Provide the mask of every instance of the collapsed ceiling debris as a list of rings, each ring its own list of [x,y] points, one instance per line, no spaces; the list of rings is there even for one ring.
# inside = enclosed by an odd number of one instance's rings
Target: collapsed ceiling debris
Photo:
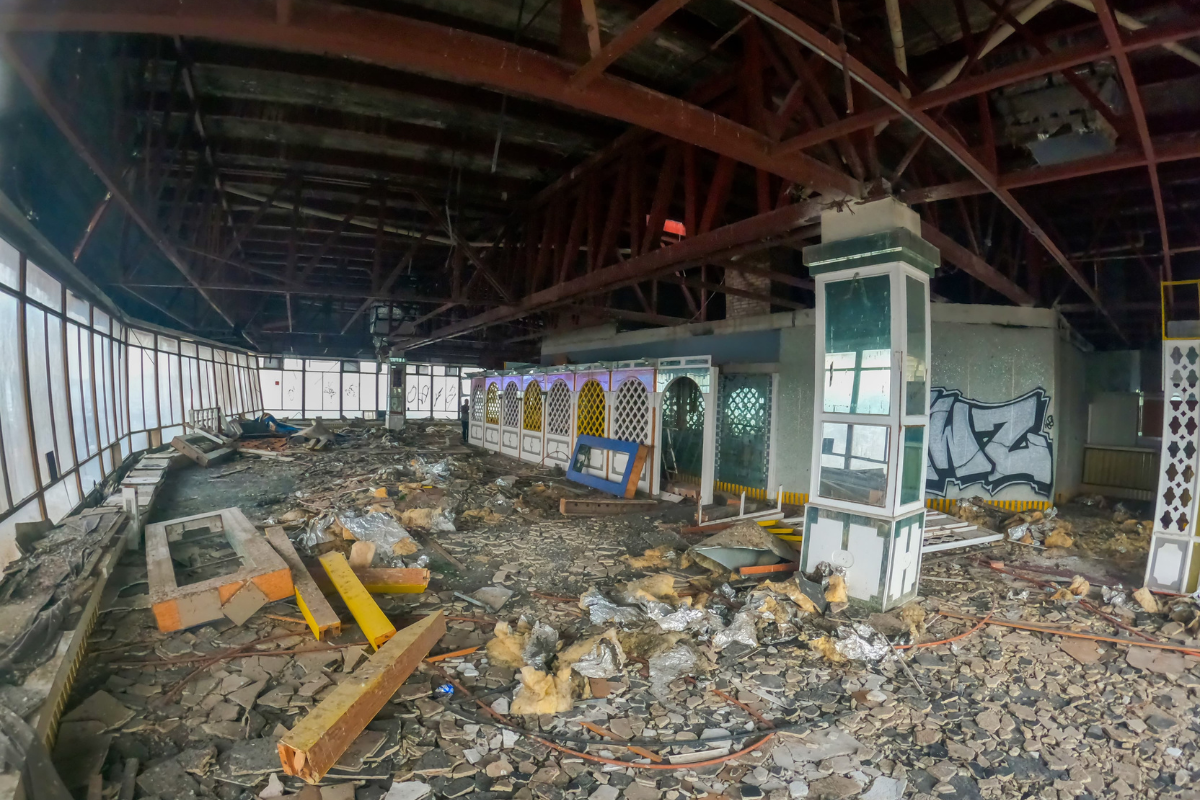
[[[288,432],[270,433],[221,466],[172,464],[143,514],[159,520],[182,591],[185,572],[201,567],[198,586],[223,586],[249,564],[222,544],[249,535],[284,555],[298,592],[276,603],[261,599],[244,617],[232,598],[218,619],[163,633],[148,556],[112,536],[129,528],[124,513],[102,507],[26,537],[27,553],[7,568],[0,592],[8,614],[2,711],[43,732],[63,648],[50,646],[84,603],[96,608],[83,659],[58,727],[52,756],[65,789],[132,797],[275,797],[295,793],[314,798],[617,797],[987,797],[1057,791],[1116,796],[1170,791],[1189,785],[1195,744],[1187,730],[1200,660],[1200,615],[1192,598],[1166,597],[1120,585],[1144,561],[1151,527],[1128,506],[1090,497],[1050,512],[1006,513],[982,500],[958,505],[964,521],[1005,533],[1004,541],[926,556],[918,600],[890,613],[872,613],[847,602],[841,567],[806,575],[774,566],[730,569],[702,555],[714,528],[735,546],[773,535],[752,518],[722,523],[721,516],[764,513],[739,502],[705,511],[714,520],[697,528],[693,505],[663,502],[626,513],[563,517],[559,500],[595,497],[554,469],[514,463],[454,445],[452,426],[413,424],[399,434],[371,424],[329,424],[330,446],[313,451]],[[36,632],[38,612],[65,607],[37,648],[21,646],[21,630]],[[6,727],[4,759],[18,769],[35,747]],[[386,572],[424,573],[423,584],[391,587],[369,577]],[[233,499],[268,536],[240,530],[239,515],[213,511]],[[86,577],[97,562],[109,565],[91,597]],[[376,614],[391,631],[371,641]],[[334,615],[338,627],[317,625],[314,613]]]

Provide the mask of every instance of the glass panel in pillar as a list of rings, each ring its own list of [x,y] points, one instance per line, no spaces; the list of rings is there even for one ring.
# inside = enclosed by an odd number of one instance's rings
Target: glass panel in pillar
[[[819,493],[824,498],[875,506],[884,506],[888,477],[888,446],[890,429],[886,426],[825,422],[822,429]]]
[[[870,414],[888,414],[890,410],[891,349],[890,332],[890,277],[885,275],[828,283],[825,288],[825,363],[824,412],[833,413]]]
[[[926,309],[925,286],[921,281],[905,275],[906,287],[907,346],[904,371],[905,387],[905,415],[925,415],[928,392],[927,381],[926,322]]]
[[[921,474],[925,455],[924,440],[925,426],[912,426],[904,428],[904,436],[902,444],[901,463],[902,474],[900,489],[900,504],[904,505],[921,499]]]

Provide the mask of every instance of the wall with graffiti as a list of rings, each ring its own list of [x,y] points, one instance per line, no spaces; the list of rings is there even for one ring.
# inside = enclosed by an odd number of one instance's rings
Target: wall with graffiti
[[[1042,309],[1014,309],[1002,320],[987,321],[982,306],[935,306],[942,319],[934,318],[931,367],[930,427],[926,471],[926,494],[931,497],[954,498],[976,496],[1000,500],[1053,501],[1060,445],[1059,395],[1056,364],[1060,339],[1054,312]]]
[[[1051,434],[1055,420],[1049,412],[1050,396],[1042,386],[1018,398],[1003,403],[988,403],[966,397],[958,390],[935,387],[931,390],[929,445],[927,456],[926,494],[944,497],[950,487],[965,488],[976,484],[990,496],[1010,486],[1025,486],[1041,497],[1049,498],[1053,488],[1054,455]]]

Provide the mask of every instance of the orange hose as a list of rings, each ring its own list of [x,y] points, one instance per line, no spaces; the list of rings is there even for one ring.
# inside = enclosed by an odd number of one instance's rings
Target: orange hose
[[[739,707],[755,719],[768,728],[775,728],[774,724],[748,705],[740,701],[728,694],[718,689],[713,688],[713,692],[720,697],[733,704]]]
[[[471,654],[479,650],[481,646],[475,646],[459,650],[428,657],[423,660],[427,663],[433,663],[452,658]]]

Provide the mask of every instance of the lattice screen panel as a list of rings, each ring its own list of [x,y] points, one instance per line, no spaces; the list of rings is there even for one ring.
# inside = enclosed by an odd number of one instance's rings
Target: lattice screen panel
[[[487,390],[486,413],[486,424],[499,425],[500,403],[499,393],[495,384],[491,384]]]
[[[542,410],[543,404],[542,393],[539,386],[532,382],[526,390],[524,402],[523,427],[526,431],[540,432],[542,428]]]
[[[570,436],[570,411],[571,393],[565,381],[560,380],[555,382],[548,393],[547,402],[547,426],[549,434],[561,436]]]
[[[679,378],[668,387],[663,403],[663,427],[702,431],[704,426],[704,400],[700,389],[694,381],[689,378]]]
[[[636,378],[627,378],[617,390],[613,412],[613,438],[620,440],[641,443],[649,443],[650,431],[649,396],[644,384]]]
[[[484,412],[483,401],[484,392],[482,387],[476,387],[472,393],[471,404],[471,417],[473,421],[482,421]]]
[[[1158,500],[1156,506],[1156,529],[1175,534],[1190,532],[1194,525],[1192,508],[1196,490],[1197,456],[1196,433],[1199,428],[1197,386],[1200,381],[1200,353],[1196,344],[1164,342],[1169,348],[1167,355],[1167,386],[1163,447]]]
[[[511,383],[505,387],[504,394],[504,426],[513,428],[517,427],[520,421],[521,404],[519,395],[519,391],[515,383]]]
[[[703,469],[704,431],[704,397],[699,387],[689,376],[675,379],[667,388],[663,398],[662,424],[663,430],[663,463],[669,477],[691,483],[698,482]]]
[[[580,392],[578,402],[578,412],[577,431],[578,435],[584,435],[603,436],[605,425],[605,405],[604,392],[598,381],[590,380],[585,383]]]
[[[771,375],[757,375],[723,374],[720,378],[719,391],[717,453],[717,481],[753,488],[765,489],[768,476],[770,432],[770,413]]]

